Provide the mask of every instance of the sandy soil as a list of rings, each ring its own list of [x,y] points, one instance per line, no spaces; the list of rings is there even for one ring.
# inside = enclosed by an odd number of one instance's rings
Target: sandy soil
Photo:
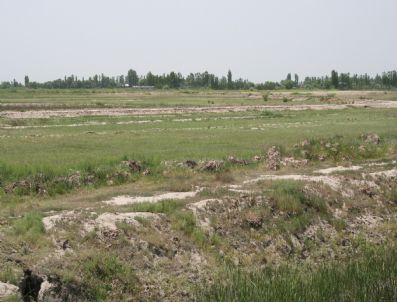
[[[78,109],[56,110],[42,110],[20,111],[4,111],[0,112],[0,117],[13,118],[39,118],[62,117],[95,116],[112,116],[135,115],[153,115],[170,114],[193,113],[216,113],[237,112],[241,112],[253,110],[273,110],[277,111],[288,110],[324,110],[335,109],[358,108],[397,108],[397,101],[358,100],[350,104],[321,104],[277,105],[243,106],[225,106],[203,107],[183,107],[161,108],[112,108],[90,109]]]
[[[125,205],[139,203],[147,202],[150,203],[155,203],[164,200],[168,200],[177,199],[181,200],[192,197],[197,196],[195,195],[199,192],[197,191],[193,192],[171,192],[158,195],[154,196],[140,196],[136,197],[126,196],[121,196],[115,197],[110,200],[104,201],[104,203],[111,205]]]
[[[352,166],[348,167],[338,166],[337,167],[333,167],[324,169],[317,170],[313,172],[315,173],[324,174],[330,174],[335,172],[352,171],[356,171],[362,169],[362,167],[360,166]]]

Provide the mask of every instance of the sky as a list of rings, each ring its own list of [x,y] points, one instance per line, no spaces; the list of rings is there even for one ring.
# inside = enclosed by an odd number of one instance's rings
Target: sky
[[[47,81],[73,74],[82,77],[103,73],[110,76],[125,74],[131,68],[144,75],[149,71],[160,74],[175,71],[185,75],[191,72],[201,72],[206,70],[219,76],[226,75],[228,69],[232,70],[234,78],[248,79],[255,82],[274,81],[284,79],[288,73],[297,73],[302,77],[327,75],[333,69],[343,72],[376,74],[385,71],[397,69],[397,0],[208,0],[50,0],[0,0],[0,81],[18,80],[23,81],[23,76],[28,75],[31,81]]]

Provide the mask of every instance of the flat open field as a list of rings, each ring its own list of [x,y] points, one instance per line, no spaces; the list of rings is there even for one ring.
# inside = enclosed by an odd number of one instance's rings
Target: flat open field
[[[334,300],[350,297],[365,301],[381,297],[388,302],[397,297],[396,271],[397,205],[397,91],[278,91],[270,92],[248,91],[164,90],[138,91],[125,89],[115,90],[4,90],[0,94],[0,282],[16,284],[26,267],[47,281],[40,291],[42,302],[51,295],[60,301],[139,301],[232,301],[260,301],[263,296],[269,301],[286,301],[300,290],[305,301]],[[17,294],[8,298],[18,301]]]

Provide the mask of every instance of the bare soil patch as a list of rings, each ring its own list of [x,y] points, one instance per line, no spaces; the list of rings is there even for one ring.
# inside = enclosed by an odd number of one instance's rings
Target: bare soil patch
[[[0,112],[0,117],[12,118],[16,119],[31,118],[70,117],[87,116],[112,116],[135,115],[154,115],[171,114],[194,113],[216,113],[239,112],[254,110],[276,110],[280,111],[285,110],[322,110],[354,108],[397,108],[397,102],[393,101],[369,100],[358,100],[349,104],[308,104],[286,105],[270,105],[248,106],[225,106],[203,107],[190,107],[152,108],[111,108],[89,109],[48,110],[11,111],[4,111]]]

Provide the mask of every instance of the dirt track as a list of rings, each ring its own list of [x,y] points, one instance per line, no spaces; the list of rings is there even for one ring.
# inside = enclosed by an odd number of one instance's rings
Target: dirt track
[[[154,115],[169,114],[192,113],[214,113],[237,112],[241,112],[253,110],[273,110],[277,111],[286,110],[331,110],[351,108],[397,108],[397,101],[358,100],[348,104],[335,104],[279,105],[240,106],[224,106],[202,107],[183,107],[161,108],[118,108],[84,109],[49,110],[14,111],[4,111],[0,112],[0,117],[15,118],[39,118],[62,117],[95,116],[111,116],[134,115]]]

